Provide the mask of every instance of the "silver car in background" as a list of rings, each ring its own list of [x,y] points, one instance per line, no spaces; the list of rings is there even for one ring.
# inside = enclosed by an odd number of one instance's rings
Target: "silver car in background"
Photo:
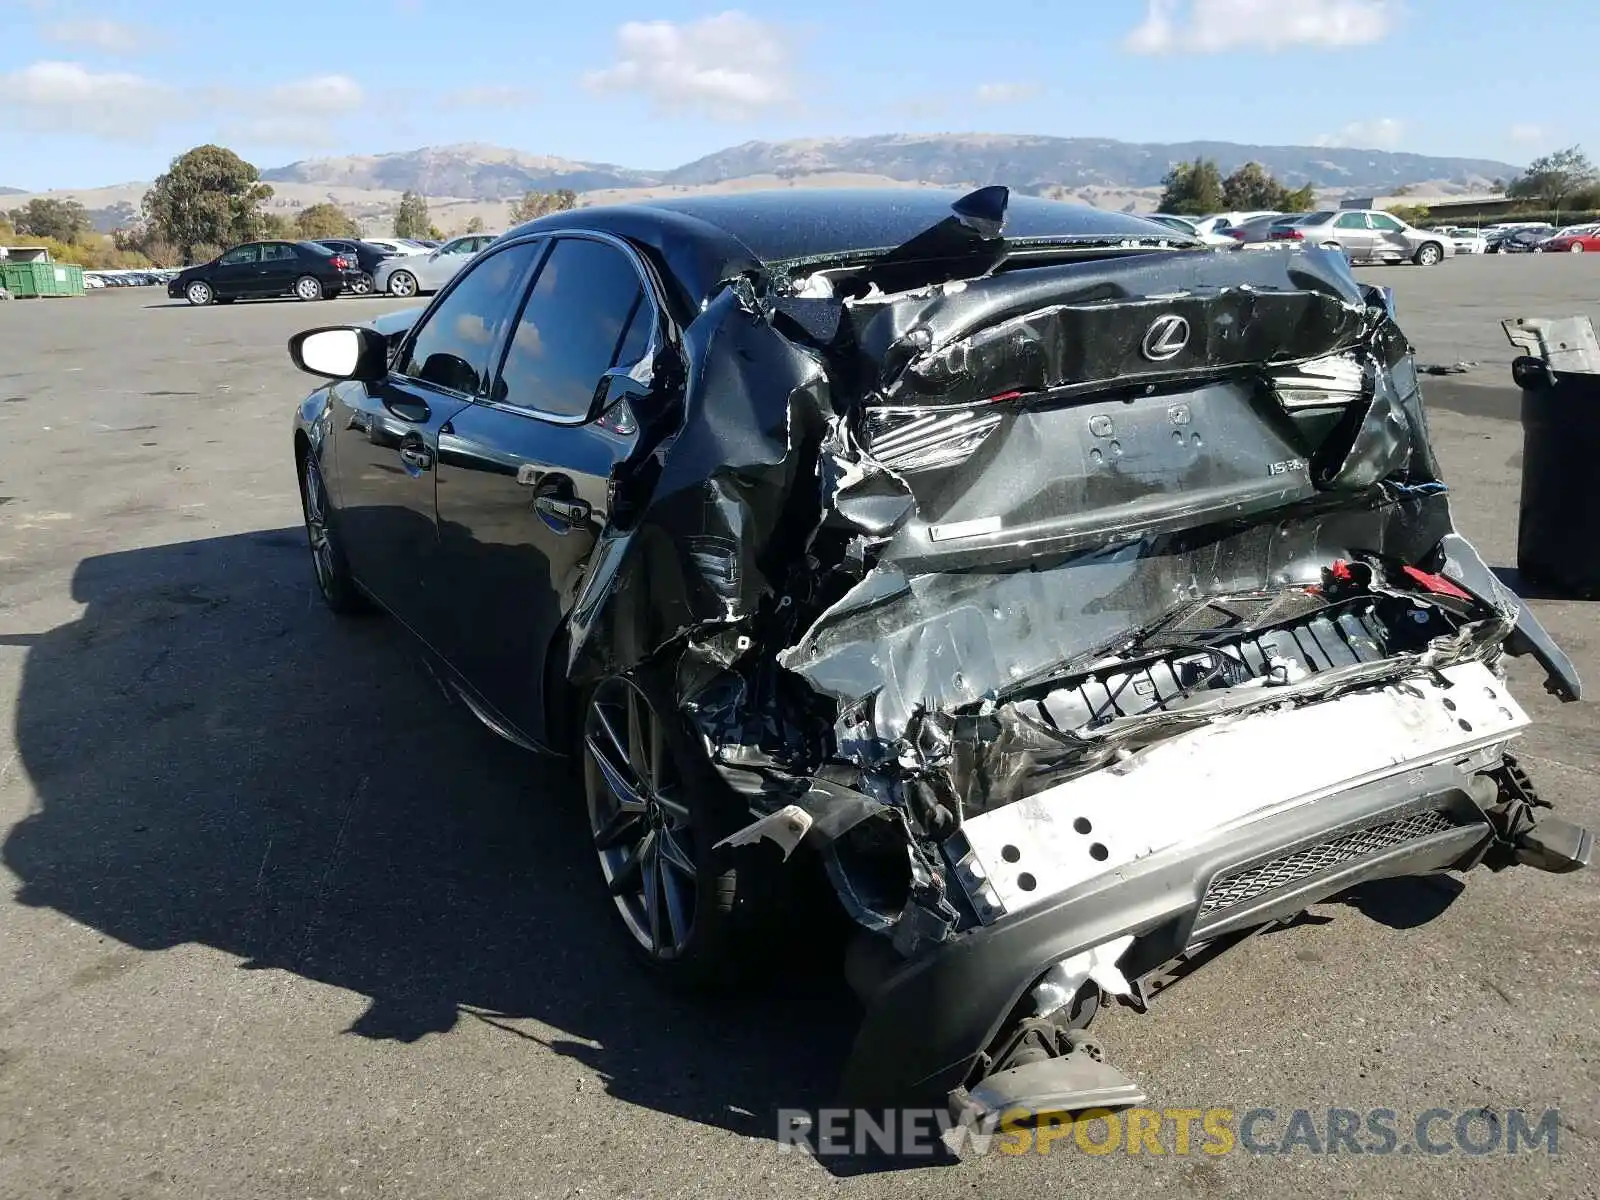
[[[1342,250],[1352,262],[1412,262],[1421,266],[1432,266],[1455,253],[1454,241],[1450,236],[1416,228],[1381,210],[1343,209],[1308,213],[1290,225],[1272,230],[1273,240],[1301,242]]]
[[[439,290],[474,256],[493,242],[500,235],[493,233],[475,233],[451,239],[430,252],[382,260],[374,274],[374,291],[404,298]]]

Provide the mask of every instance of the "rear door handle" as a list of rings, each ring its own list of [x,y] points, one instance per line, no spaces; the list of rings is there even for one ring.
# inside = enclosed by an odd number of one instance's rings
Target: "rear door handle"
[[[536,497],[534,503],[537,510],[544,515],[569,526],[579,525],[587,521],[591,513],[591,505],[580,499],[566,499],[551,495],[541,495]]]
[[[426,446],[418,444],[407,444],[403,442],[399,450],[399,455],[402,462],[418,471],[429,471],[433,464],[433,456]]]

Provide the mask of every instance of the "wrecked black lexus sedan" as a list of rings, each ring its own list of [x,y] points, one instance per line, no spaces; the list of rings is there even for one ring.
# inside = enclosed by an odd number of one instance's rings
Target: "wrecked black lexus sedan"
[[[1580,693],[1571,663],[1453,527],[1410,350],[1383,291],[1358,284],[1341,256],[1316,249],[1216,253],[1139,218],[1011,195],[998,186],[971,193],[806,190],[687,198],[552,214],[500,237],[426,307],[375,328],[312,329],[289,343],[297,366],[330,379],[297,408],[293,443],[317,583],[339,613],[377,602],[423,639],[466,704],[495,731],[530,748],[577,755],[599,868],[627,936],[665,975],[721,979],[751,931],[810,918],[780,881],[817,864],[860,931],[847,968],[866,1010],[842,1089],[857,1104],[947,1100],[965,1112],[1133,1103],[1141,1094],[1080,1033],[1103,1001],[1144,1005],[1165,979],[1255,930],[1364,880],[1479,865],[1574,870],[1589,859],[1590,834],[1553,817],[1507,749],[1529,720],[1504,685],[1504,656],[1532,654],[1565,699]]]

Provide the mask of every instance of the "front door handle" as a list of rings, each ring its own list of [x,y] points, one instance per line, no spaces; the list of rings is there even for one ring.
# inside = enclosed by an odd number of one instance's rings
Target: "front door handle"
[[[591,506],[583,500],[562,498],[554,495],[545,494],[536,497],[534,503],[536,509],[548,519],[569,527],[583,524],[590,518]]]

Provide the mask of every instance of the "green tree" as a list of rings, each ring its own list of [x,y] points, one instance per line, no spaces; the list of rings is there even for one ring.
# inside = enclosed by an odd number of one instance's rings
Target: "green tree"
[[[1174,165],[1163,180],[1164,189],[1158,211],[1181,215],[1204,215],[1223,209],[1223,184],[1219,168],[1214,161],[1197,157],[1193,162],[1181,162]]]
[[[1284,203],[1289,193],[1286,187],[1280,183],[1258,163],[1253,161],[1246,163],[1227,177],[1222,183],[1223,208],[1240,211],[1263,210],[1284,211]]]
[[[302,240],[306,235],[300,233],[294,220],[283,214],[264,212],[258,214],[254,231],[249,235],[254,238],[267,238],[285,240]]]
[[[1308,183],[1301,188],[1286,194],[1281,205],[1281,211],[1291,213],[1312,211],[1316,204],[1316,196],[1314,186]]]
[[[300,238],[314,240],[322,238],[355,238],[360,236],[360,230],[356,222],[336,204],[328,202],[311,205],[301,210],[294,219],[295,232]]]
[[[513,205],[510,214],[511,225],[522,224],[553,212],[564,211],[577,207],[577,194],[569,188],[551,192],[529,191]]]
[[[473,216],[466,225],[464,232],[467,234],[475,234],[484,232],[485,225],[483,219],[478,216]]]
[[[35,198],[9,214],[10,222],[17,233],[68,242],[92,231],[92,223],[83,205],[75,201],[50,198]]]
[[[1595,186],[1600,176],[1579,145],[1575,145],[1534,160],[1520,177],[1513,181],[1506,190],[1511,198],[1542,200],[1548,207],[1561,208],[1576,193],[1581,193]]]
[[[273,195],[270,186],[260,182],[258,169],[225,147],[209,144],[195,148],[177,157],[143,197],[142,211],[149,234],[182,250],[185,261],[194,262],[201,249],[213,245],[230,245],[256,237],[263,224],[259,206]]]
[[[1429,208],[1424,205],[1401,205],[1388,208],[1387,211],[1393,216],[1409,225],[1421,227],[1428,221],[1430,214]]]
[[[394,236],[401,238],[427,238],[432,227],[427,203],[424,197],[415,192],[407,190],[403,194],[396,211],[394,227]]]

